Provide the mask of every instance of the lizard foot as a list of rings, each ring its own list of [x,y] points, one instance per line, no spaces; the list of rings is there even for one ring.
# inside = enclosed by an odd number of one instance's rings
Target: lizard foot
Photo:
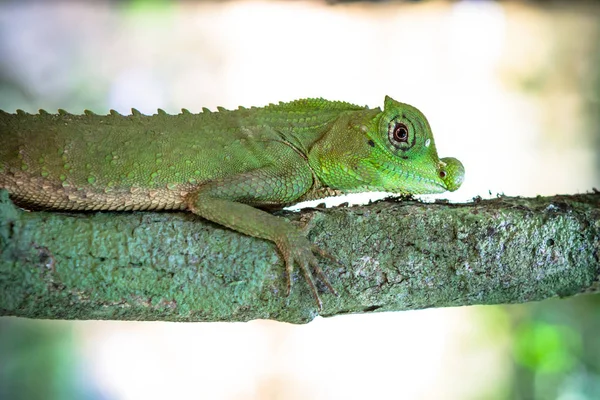
[[[334,257],[321,249],[317,246],[312,244],[304,237],[297,233],[288,235],[281,241],[276,241],[277,245],[284,257],[286,268],[286,295],[289,296],[292,284],[291,277],[293,270],[294,263],[298,264],[303,275],[310,288],[311,292],[319,310],[322,310],[322,302],[319,296],[310,267],[313,268],[317,276],[325,285],[330,292],[337,296],[338,294],[331,284],[321,268],[314,253],[317,253],[324,257],[334,261],[339,264],[339,261]]]

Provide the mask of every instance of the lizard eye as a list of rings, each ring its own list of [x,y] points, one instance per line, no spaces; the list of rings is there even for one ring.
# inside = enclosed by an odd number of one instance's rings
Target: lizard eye
[[[388,128],[388,138],[391,144],[396,148],[402,151],[406,151],[413,147],[415,143],[415,135],[408,126],[404,123],[393,119]]]
[[[408,129],[405,124],[400,123],[396,123],[393,130],[393,139],[397,142],[408,142]]]

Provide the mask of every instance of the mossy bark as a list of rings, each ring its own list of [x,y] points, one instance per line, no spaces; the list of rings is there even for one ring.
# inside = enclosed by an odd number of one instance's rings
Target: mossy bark
[[[292,294],[285,298],[283,263],[272,243],[242,235],[206,221],[189,213],[132,212],[128,213],[77,213],[27,212],[14,207],[5,190],[0,192],[0,314],[33,318],[192,321],[243,321],[260,318],[299,323],[309,321],[319,314],[304,280],[296,273]],[[341,295],[321,294],[325,306],[319,315],[328,316],[361,312],[402,310],[464,305],[514,303],[600,291],[600,193],[579,195],[529,198],[503,197],[464,204],[425,204],[414,201],[383,201],[365,206],[305,210],[300,213],[280,212],[288,219],[300,222],[311,240],[339,258],[341,266],[323,259],[323,269]]]

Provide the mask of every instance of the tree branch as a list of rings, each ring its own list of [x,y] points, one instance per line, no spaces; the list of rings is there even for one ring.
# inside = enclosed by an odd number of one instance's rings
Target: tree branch
[[[27,212],[14,207],[5,191],[0,191],[0,314],[33,318],[192,321],[244,321],[261,317],[297,323],[309,321],[318,314],[304,279],[296,275],[291,297],[284,297],[283,264],[271,242],[248,237],[218,226],[188,213],[69,213]],[[600,290],[600,193],[582,195],[527,198],[504,197],[465,204],[425,204],[414,201],[382,201],[367,206],[304,210],[300,213],[281,212],[286,218],[301,222],[311,240],[339,258],[342,266],[323,260],[324,270],[340,293],[339,298],[323,292],[323,316],[362,312],[418,309],[434,307],[525,302]]]

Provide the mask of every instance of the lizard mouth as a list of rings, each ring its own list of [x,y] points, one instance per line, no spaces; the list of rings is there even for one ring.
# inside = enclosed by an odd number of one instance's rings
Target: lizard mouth
[[[371,164],[366,170],[371,173],[364,174],[356,174],[354,177],[364,183],[364,187],[362,189],[381,191],[400,194],[429,194],[440,193],[450,190],[441,179],[437,171],[433,169],[425,172],[409,168],[403,168],[396,163],[386,163]]]
[[[438,176],[437,171],[428,171],[425,173],[408,168],[403,168],[397,165],[391,165],[381,165],[384,177],[384,190],[397,193],[426,194],[441,193],[447,191],[448,189],[442,180]]]

